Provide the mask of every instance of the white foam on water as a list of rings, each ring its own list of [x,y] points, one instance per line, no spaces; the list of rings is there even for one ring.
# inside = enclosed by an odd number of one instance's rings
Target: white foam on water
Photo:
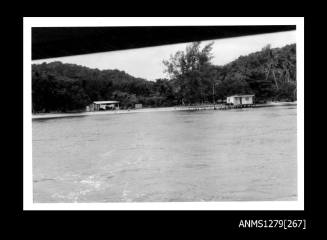
[[[100,188],[102,184],[102,182],[100,181],[95,179],[95,176],[89,176],[88,178],[80,181],[80,183],[88,185],[95,188],[96,190],[100,189]]]

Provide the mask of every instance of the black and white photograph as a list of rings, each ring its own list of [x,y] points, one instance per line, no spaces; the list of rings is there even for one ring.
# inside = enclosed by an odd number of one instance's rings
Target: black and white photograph
[[[303,18],[24,18],[24,208],[29,209],[210,209],[226,210],[253,209],[302,210],[304,205],[303,113],[304,51]]]

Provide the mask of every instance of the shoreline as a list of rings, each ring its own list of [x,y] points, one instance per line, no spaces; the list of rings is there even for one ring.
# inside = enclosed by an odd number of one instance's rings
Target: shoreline
[[[32,120],[41,119],[47,119],[60,118],[71,117],[90,116],[97,115],[120,114],[136,113],[153,112],[177,111],[181,111],[202,110],[212,110],[214,109],[214,105],[202,105],[199,105],[195,106],[181,106],[169,107],[147,108],[140,109],[124,110],[102,111],[91,112],[69,113],[48,113],[32,114]],[[298,102],[273,102],[269,103],[261,104],[256,104],[253,108],[267,107],[284,106],[296,106]],[[216,104],[215,106],[217,106],[220,104]]]

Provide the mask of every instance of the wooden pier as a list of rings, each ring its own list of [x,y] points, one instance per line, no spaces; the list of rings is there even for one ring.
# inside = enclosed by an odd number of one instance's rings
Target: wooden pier
[[[235,109],[252,108],[257,106],[254,104],[241,104],[237,105],[227,104],[216,104],[214,105],[207,105],[189,106],[185,106],[179,107],[181,111],[182,110],[196,111],[201,110],[224,110]]]
[[[222,110],[235,109],[250,108],[256,107],[255,106],[255,104],[244,104],[234,105],[228,104],[224,104],[222,105],[217,108],[215,106],[214,110]]]

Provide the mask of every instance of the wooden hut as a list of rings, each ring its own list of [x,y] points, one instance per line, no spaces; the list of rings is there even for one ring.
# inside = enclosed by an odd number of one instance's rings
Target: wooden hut
[[[114,110],[119,109],[119,101],[94,101],[93,103],[86,107],[86,111],[97,111]]]
[[[245,105],[245,106],[249,105],[253,105],[254,103],[254,96],[256,95],[235,95],[227,97],[226,103],[232,105],[237,106],[241,106]]]

